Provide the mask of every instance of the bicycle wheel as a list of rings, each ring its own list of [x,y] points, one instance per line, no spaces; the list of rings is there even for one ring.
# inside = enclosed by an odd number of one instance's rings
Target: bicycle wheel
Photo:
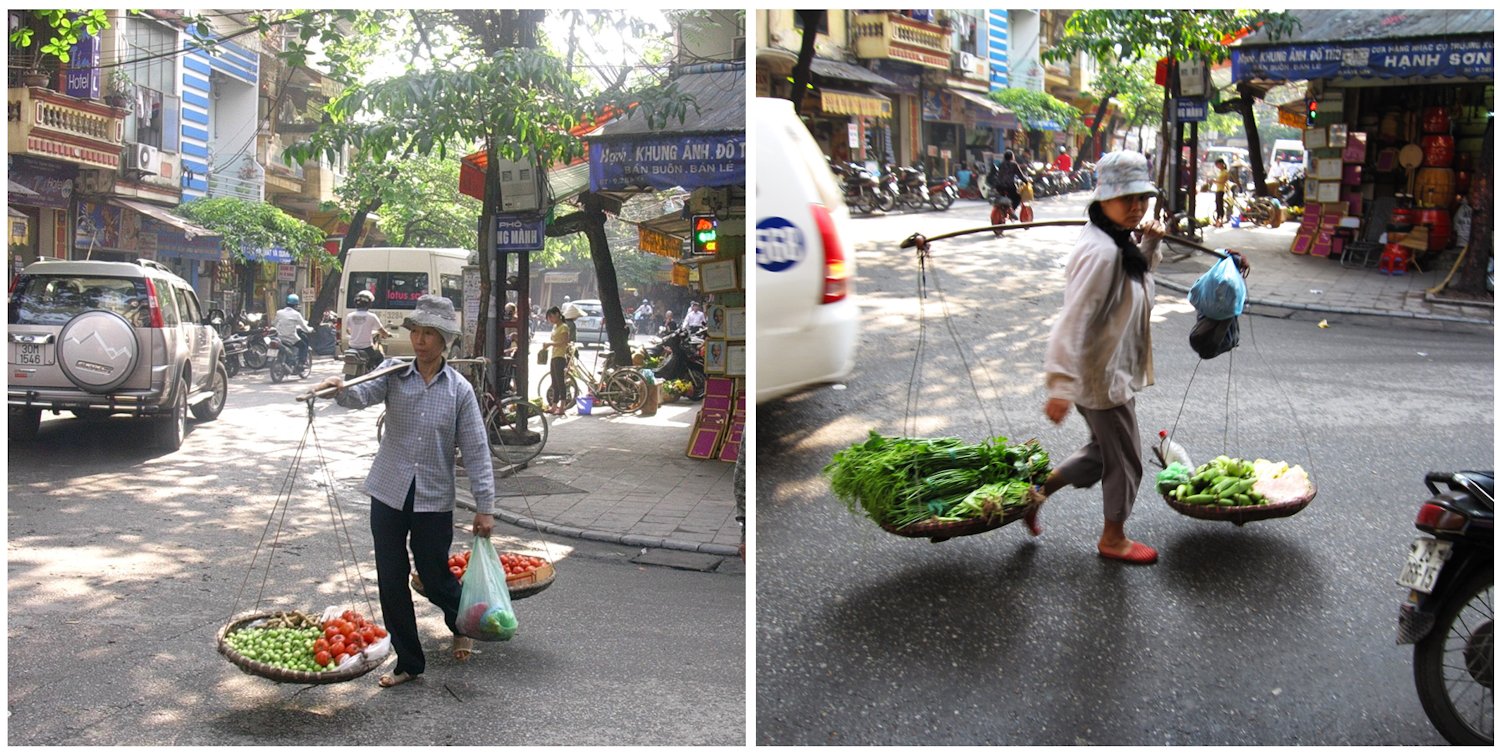
[[[543,397],[545,403],[549,406],[560,405],[570,406],[575,403],[579,393],[578,386],[575,379],[570,375],[566,377],[560,394],[554,391],[551,372],[541,377],[538,383],[537,394]]]
[[[486,412],[484,421],[489,438],[492,457],[499,462],[514,465],[530,461],[542,452],[548,438],[548,425],[542,410],[533,404],[518,397],[504,399],[499,405],[492,405]]]
[[[639,410],[645,403],[647,388],[644,376],[634,368],[623,368],[611,374],[607,379],[603,390],[597,396],[618,413],[629,413]]]

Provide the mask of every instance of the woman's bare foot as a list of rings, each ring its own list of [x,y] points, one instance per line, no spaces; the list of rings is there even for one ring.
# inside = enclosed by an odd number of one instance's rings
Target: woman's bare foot
[[[418,679],[419,675],[414,675],[403,672],[396,672],[389,675],[383,675],[379,680],[379,686],[382,688],[389,688]]]

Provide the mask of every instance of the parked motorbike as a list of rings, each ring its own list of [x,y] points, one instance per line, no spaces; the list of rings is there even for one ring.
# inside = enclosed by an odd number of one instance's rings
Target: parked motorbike
[[[1414,672],[1417,694],[1427,715],[1444,738],[1456,745],[1493,745],[1493,487],[1494,471],[1428,473],[1424,482],[1433,495],[1421,504],[1414,525],[1425,534],[1414,541],[1396,583],[1411,590],[1398,616],[1398,644],[1414,643]]]
[[[283,342],[279,336],[273,330],[268,345],[268,356],[270,363],[270,375],[272,383],[278,383],[289,376],[295,376],[300,379],[310,377],[312,368],[310,356],[304,363],[297,363],[299,349],[295,342]],[[310,330],[303,335],[310,336]]]
[[[344,365],[343,378],[347,380],[363,375],[374,369],[384,360],[385,356],[380,336],[376,335],[373,339],[372,347],[366,348],[357,348],[351,347],[344,349],[342,357]]]
[[[1305,174],[1302,167],[1298,166],[1289,168],[1279,180],[1277,190],[1279,198],[1284,206],[1303,206],[1305,202],[1304,191],[1304,180]]]
[[[646,349],[646,354],[659,358],[660,362],[654,372],[658,379],[689,381],[692,386],[691,392],[686,396],[693,400],[700,400],[706,392],[706,379],[703,360],[703,337],[706,332],[703,328],[680,328],[654,341]]]
[[[221,352],[228,376],[232,378],[238,374],[243,368],[248,368],[245,358],[248,351],[249,332],[236,332],[225,338]]]
[[[929,200],[934,209],[942,211],[949,209],[958,197],[958,180],[953,176],[947,176],[942,178],[929,180],[926,185],[929,195]]]
[[[240,317],[240,323],[246,335],[246,351],[243,357],[244,366],[252,370],[264,368],[269,364],[269,344],[274,332],[264,319],[264,315],[259,313],[249,314],[242,313]]]
[[[912,209],[920,209],[931,202],[925,174],[919,163],[911,167],[905,167],[887,164],[885,170],[887,190],[894,190],[897,198],[897,204]]]
[[[842,179],[843,194],[846,202],[852,210],[866,214],[872,213],[877,209],[888,211],[895,207],[895,196],[884,190],[878,177],[858,164],[845,162],[846,163],[831,163],[831,167],[835,174]]]

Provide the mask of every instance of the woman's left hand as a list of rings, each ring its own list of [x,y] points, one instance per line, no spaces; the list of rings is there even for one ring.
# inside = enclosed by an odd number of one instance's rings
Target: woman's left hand
[[[488,538],[491,534],[493,530],[493,515],[476,513],[473,523],[472,531],[475,536]]]
[[[1166,233],[1166,229],[1164,224],[1158,220],[1152,219],[1142,223],[1138,228],[1142,235],[1142,241],[1156,241],[1165,237]]]

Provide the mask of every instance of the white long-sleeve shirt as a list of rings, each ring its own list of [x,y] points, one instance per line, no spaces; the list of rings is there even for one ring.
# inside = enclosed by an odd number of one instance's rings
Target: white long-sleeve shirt
[[[1066,265],[1063,305],[1051,331],[1044,362],[1048,397],[1065,399],[1083,407],[1098,410],[1113,408],[1127,403],[1137,391],[1154,383],[1150,328],[1150,315],[1155,293],[1152,273],[1161,259],[1159,239],[1140,244],[1149,265],[1140,283],[1130,279],[1123,269],[1117,244],[1101,229],[1092,223],[1086,225]]]

